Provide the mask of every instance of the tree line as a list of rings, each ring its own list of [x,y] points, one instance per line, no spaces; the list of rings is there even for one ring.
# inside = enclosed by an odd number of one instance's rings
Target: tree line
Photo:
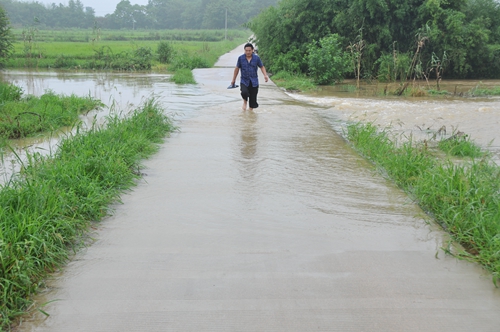
[[[423,78],[439,80],[444,75],[449,78],[500,78],[500,3],[494,0],[282,0],[274,7],[270,7],[251,20],[248,25],[255,34],[261,56],[270,70],[275,73],[281,71],[310,74],[319,83],[330,83],[343,77],[372,78],[390,81],[401,79]]]
[[[0,0],[0,5],[5,9],[12,25],[23,27],[30,26],[35,23],[44,28],[91,28],[96,25],[101,28],[114,29],[224,29],[226,24],[226,9],[227,11],[227,27],[232,29],[240,27],[250,19],[260,13],[263,9],[276,4],[279,0],[148,0],[148,5],[132,5],[129,0],[123,0],[118,3],[113,13],[100,17],[96,16],[93,8],[84,5],[84,1],[78,0],[69,0],[67,5],[53,3],[48,6],[37,1],[29,2],[14,0]]]

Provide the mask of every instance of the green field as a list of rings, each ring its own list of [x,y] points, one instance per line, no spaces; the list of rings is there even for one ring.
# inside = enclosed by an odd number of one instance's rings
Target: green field
[[[248,39],[250,32],[246,30],[231,30],[227,32],[227,40],[224,30],[182,30],[160,31],[135,31],[131,30],[107,31],[83,30],[44,30],[28,29],[26,30],[14,30],[15,37],[14,52],[4,65],[8,68],[52,68],[102,70],[169,70],[170,63],[159,63],[158,45],[162,42],[166,42],[175,50],[172,59],[173,64],[178,58],[200,58],[204,61],[193,61],[198,64],[202,63],[204,67],[212,67],[220,55],[243,43]]]

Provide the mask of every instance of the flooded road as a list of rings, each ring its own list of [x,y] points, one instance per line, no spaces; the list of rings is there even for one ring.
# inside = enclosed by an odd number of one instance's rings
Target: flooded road
[[[443,138],[448,137],[459,131],[464,132],[478,145],[494,154],[494,158],[500,165],[500,96],[466,98],[458,96],[458,93],[462,93],[472,90],[475,86],[496,87],[500,86],[500,80],[489,80],[484,82],[476,81],[449,81],[441,84],[442,88],[451,91],[458,90],[457,95],[444,96],[436,97],[410,97],[380,96],[381,87],[374,84],[365,87],[359,92],[344,92],[355,82],[348,82],[332,87],[324,87],[318,91],[308,94],[290,94],[294,99],[312,104],[322,108],[321,115],[336,127],[337,131],[341,132],[347,122],[372,122],[402,138],[412,137],[418,140],[429,139],[443,127],[446,133]]]
[[[327,111],[332,107],[297,101],[270,83],[262,83],[259,95],[260,107],[253,113],[241,111],[238,89],[227,90],[238,50],[222,57],[217,68],[194,71],[201,97],[196,106],[177,106],[186,117],[181,119],[181,130],[168,139],[158,154],[146,162],[145,177],[134,191],[123,196],[123,204],[115,206],[115,214],[101,223],[95,233],[95,243],[79,253],[65,269],[48,282],[48,289],[37,300],[39,304],[54,300],[42,309],[50,314],[48,318],[39,313],[24,319],[18,331],[385,331],[497,331],[500,324],[500,291],[493,286],[490,275],[476,265],[445,256],[440,249],[446,242],[446,235],[428,222],[421,210],[402,192],[378,174],[374,168],[354,152],[334,129],[335,124],[346,119]],[[137,94],[150,94],[147,88]],[[164,103],[174,103],[165,98]]]

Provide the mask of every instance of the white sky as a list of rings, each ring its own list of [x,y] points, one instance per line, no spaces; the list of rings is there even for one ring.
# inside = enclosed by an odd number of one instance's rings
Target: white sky
[[[79,0],[83,3],[84,7],[91,7],[95,9],[96,16],[102,16],[113,13],[117,4],[122,0]],[[37,2],[45,4],[50,4],[54,3],[59,4],[61,3],[66,6],[68,5],[68,0],[36,0]],[[130,3],[133,5],[137,4],[142,5],[146,5],[148,2],[148,0],[130,0]],[[24,0],[24,2],[32,2],[31,0],[29,1]]]

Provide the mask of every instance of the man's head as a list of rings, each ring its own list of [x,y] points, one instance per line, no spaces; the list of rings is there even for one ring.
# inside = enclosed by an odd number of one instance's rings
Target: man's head
[[[246,57],[247,56],[251,56],[254,50],[254,46],[250,43],[246,43],[244,47]]]

